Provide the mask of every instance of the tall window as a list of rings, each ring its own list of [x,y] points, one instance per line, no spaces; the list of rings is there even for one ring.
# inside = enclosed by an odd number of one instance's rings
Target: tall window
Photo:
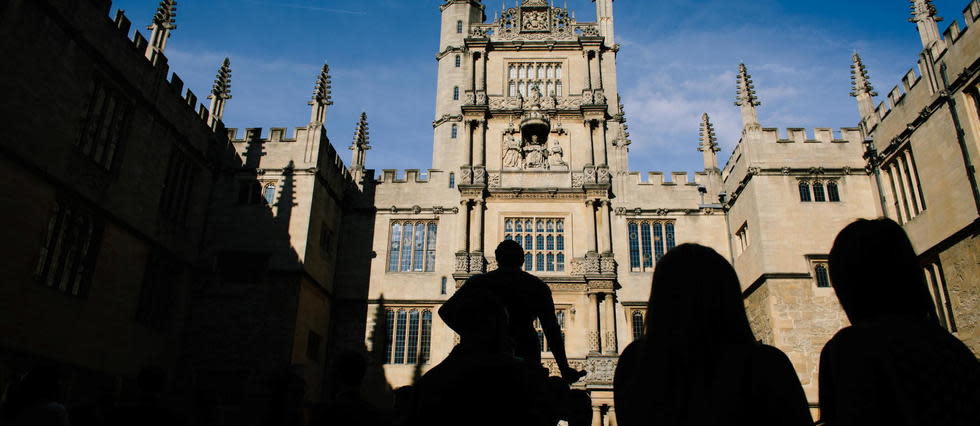
[[[628,224],[629,235],[630,265],[632,271],[637,272],[651,270],[654,266],[655,262],[660,260],[666,252],[674,248],[676,243],[675,226],[673,221],[652,219],[648,220],[631,220]]]
[[[461,57],[460,55],[456,55],[455,58],[455,67],[459,68],[460,66],[461,68]]]
[[[957,326],[954,317],[947,286],[942,266],[938,259],[933,260],[925,263],[924,270],[929,291],[936,309],[937,316],[942,326],[951,332],[957,332]]]
[[[460,96],[460,90],[458,86],[457,86],[453,88],[453,100],[459,100]]]
[[[455,179],[455,175],[452,171],[449,175],[449,188],[455,188],[456,184]]]
[[[388,256],[388,272],[433,272],[435,268],[435,259],[437,236],[437,223],[433,221],[393,221],[390,227],[390,244]]]
[[[441,280],[440,294],[442,295],[446,295],[447,293],[447,286],[448,278],[446,277],[442,277]]]
[[[840,202],[840,194],[837,182],[832,181],[827,183],[827,194],[829,202]]]
[[[89,213],[68,203],[59,202],[49,221],[45,238],[38,259],[34,276],[43,284],[64,293],[81,297],[85,296],[91,279],[98,246],[98,229],[94,217]]]
[[[887,160],[881,167],[886,173],[891,191],[891,197],[896,215],[899,219],[899,222],[903,224],[913,219],[926,209],[926,204],[913,155],[910,147],[907,144],[904,148]]]
[[[537,334],[539,346],[541,352],[551,352],[550,344],[547,340],[544,333],[543,328],[539,319],[535,319],[534,326]],[[566,326],[566,309],[556,309],[555,313],[557,321],[561,331],[561,335],[564,341]]]
[[[386,364],[424,364],[429,360],[431,341],[431,332],[432,314],[430,308],[387,308],[386,313],[387,336],[386,359]]]
[[[819,182],[815,182],[812,184],[813,192],[813,197],[814,201],[819,202],[825,202],[826,200],[825,192],[823,183]]]
[[[831,286],[827,265],[824,263],[817,263],[814,268],[816,283],[817,287],[822,288],[830,288]]]
[[[453,139],[457,139],[458,137],[458,125],[456,124],[452,124],[451,129],[451,138]]]
[[[631,323],[634,341],[644,336],[645,327],[644,329],[645,322],[644,311],[637,309],[632,312],[631,317]]]
[[[461,20],[456,22],[456,31],[458,34],[462,34],[463,32],[463,23]]]
[[[739,229],[735,234],[736,242],[736,256],[741,254],[746,251],[750,244],[748,232],[747,222],[742,224],[742,225]]]
[[[812,201],[811,195],[810,186],[808,182],[799,182],[799,188],[800,198],[801,202],[808,202]]]
[[[558,218],[528,218],[506,218],[504,226],[506,234],[504,239],[511,239],[521,244],[526,253],[525,262],[525,270],[540,272],[564,272],[566,265],[564,226],[564,219]]]
[[[266,201],[266,203],[271,205],[275,202],[276,188],[276,184],[268,183],[265,187],[263,196]]]
[[[170,157],[169,163],[160,205],[162,212],[173,221],[180,224],[186,223],[195,175],[195,167],[189,158],[180,150],[174,147]]]
[[[105,170],[111,170],[117,157],[124,126],[131,107],[119,92],[106,86],[103,82],[97,80],[92,94],[90,98],[81,133],[76,145],[84,155],[91,159]]]

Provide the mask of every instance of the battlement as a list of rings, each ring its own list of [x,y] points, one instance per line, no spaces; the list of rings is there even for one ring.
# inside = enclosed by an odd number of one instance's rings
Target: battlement
[[[790,144],[798,143],[805,144],[836,143],[862,143],[863,137],[859,128],[842,128],[837,130],[830,128],[815,128],[811,129],[801,128],[786,128],[784,132],[776,128],[762,128],[762,140],[767,143]]]
[[[209,126],[210,112],[207,106],[198,103],[198,98],[190,89],[184,90],[184,81],[175,73],[171,74],[166,56],[162,54],[154,55],[152,60],[147,57],[147,49],[149,49],[149,42],[138,30],[133,32],[132,36],[129,35],[133,24],[125,15],[123,10],[117,10],[112,22],[118,32],[130,42],[134,50],[138,54],[163,77],[170,87],[178,102],[186,107],[190,113],[198,117],[204,126]],[[171,77],[167,80],[168,73]]]
[[[445,170],[429,169],[425,171],[418,169],[407,169],[403,170],[389,169],[382,170],[381,179],[377,182],[384,183],[388,183],[403,184],[407,183],[426,184],[434,183],[442,180],[442,176],[446,174]]]
[[[226,128],[228,140],[233,143],[256,142],[264,142],[279,143],[277,142],[289,143],[304,139],[309,129],[306,127],[295,127],[291,138],[287,133],[287,128],[283,127],[271,127],[267,136],[263,137],[264,128],[258,128],[245,128],[241,138],[238,134],[239,128]]]
[[[707,182],[707,173],[703,172],[695,172],[693,180],[689,179],[689,172],[673,172],[666,174],[660,171],[654,171],[646,172],[646,176],[641,172],[637,171],[633,171],[629,173],[630,178],[629,183],[644,186],[650,186],[654,185],[661,186],[704,186]]]

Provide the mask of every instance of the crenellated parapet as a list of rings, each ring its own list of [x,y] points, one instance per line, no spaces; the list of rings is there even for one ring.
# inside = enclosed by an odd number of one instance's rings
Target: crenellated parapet
[[[419,169],[407,169],[403,170],[389,169],[383,169],[381,175],[377,183],[382,184],[405,184],[412,185],[414,184],[428,186],[441,181],[446,172],[440,170],[430,169],[424,172]]]
[[[707,173],[703,172],[695,172],[692,181],[691,176],[688,172],[673,172],[666,174],[660,171],[652,171],[644,173],[637,171],[627,173],[628,179],[627,183],[632,185],[649,186],[682,186],[696,187],[706,184],[707,178]]]
[[[271,127],[267,135],[263,135],[263,128],[247,128],[242,132],[237,128],[226,128],[227,139],[245,159],[247,165],[252,156],[265,157],[269,160],[262,159],[259,164],[271,167],[279,167],[289,161],[302,155],[305,148],[304,144],[300,142],[305,140],[311,131],[310,127],[295,127],[292,136],[287,132],[288,128],[278,127]],[[332,144],[326,141],[321,155],[317,163],[317,167],[333,170],[329,173],[335,172],[347,183],[355,184],[355,180],[343,159]]]

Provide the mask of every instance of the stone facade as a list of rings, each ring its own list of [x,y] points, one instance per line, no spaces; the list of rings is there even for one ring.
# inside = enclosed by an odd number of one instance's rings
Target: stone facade
[[[163,366],[174,380],[175,395],[216,394],[230,422],[243,424],[285,413],[272,394],[300,378],[306,385],[305,401],[320,402],[333,386],[325,365],[338,350],[357,350],[371,355],[366,392],[377,406],[391,407],[391,390],[408,384],[444,358],[459,340],[435,312],[471,276],[496,268],[493,250],[503,238],[519,239],[532,255],[526,266],[552,288],[571,364],[590,373],[578,386],[591,392],[597,421],[613,424],[612,377],[619,352],[641,332],[656,259],[673,246],[690,242],[710,246],[732,261],[741,280],[749,319],[757,338],[788,353],[812,404],[817,403],[819,353],[824,343],[847,322],[822,274],[835,234],[854,219],[887,215],[903,223],[921,257],[943,324],[980,354],[977,235],[980,200],[974,163],[980,149],[979,34],[954,22],[941,36],[930,8],[913,9],[923,44],[918,67],[876,108],[868,72],[855,54],[853,87],[861,120],[856,128],[774,129],[762,127],[749,67],[739,66],[737,83],[744,130],[727,164],[719,167],[717,138],[707,113],[700,122],[703,169],[693,174],[632,171],[629,162],[630,136],[617,85],[613,0],[595,0],[597,22],[577,22],[570,11],[541,0],[524,0],[489,23],[479,0],[446,0],[442,3],[432,170],[368,170],[368,118],[361,115],[346,165],[326,136],[326,112],[331,104],[329,67],[315,77],[309,122],[293,129],[225,129],[221,118],[230,96],[231,62],[221,64],[206,108],[168,68],[164,49],[173,24],[173,1],[162,1],[148,40],[120,13],[108,20],[109,1],[11,0],[0,3],[0,46],[10,64],[35,63],[31,70],[6,68],[0,112],[13,123],[0,147],[0,171],[11,185],[3,201],[10,232],[2,271],[8,282],[0,291],[0,386],[37,360],[55,361],[71,370],[71,402],[82,402],[107,384],[124,383],[123,392],[143,365]],[[980,16],[980,2],[970,2],[963,16],[969,26]],[[29,41],[46,49],[12,49]],[[554,359],[545,351],[543,363],[554,371]]]

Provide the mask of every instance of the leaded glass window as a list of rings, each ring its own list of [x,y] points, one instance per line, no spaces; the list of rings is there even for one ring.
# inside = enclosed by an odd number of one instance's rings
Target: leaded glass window
[[[521,244],[526,253],[524,269],[530,272],[565,272],[565,252],[564,219],[558,218],[505,218],[504,228],[508,235],[513,235],[513,239]]]
[[[629,239],[628,240],[631,271],[639,272],[652,270],[655,265],[664,255],[668,251],[676,246],[676,230],[674,221],[661,219],[637,219],[628,222]]]
[[[539,319],[535,319],[534,324],[541,352],[550,352],[551,350],[550,344],[545,336],[541,323]],[[555,314],[563,340],[565,339],[566,323],[566,316],[565,309],[556,309]]]
[[[808,202],[812,201],[811,196],[810,187],[807,182],[799,182],[799,189],[801,202]]]
[[[428,361],[431,344],[431,336],[432,314],[430,308],[387,308],[386,313],[386,322],[388,339],[385,353],[386,355],[385,363],[392,364],[409,364],[424,363]]]
[[[634,341],[644,336],[644,324],[645,320],[643,311],[639,310],[635,310],[631,315],[631,322]]]
[[[819,264],[815,266],[815,276],[817,284],[817,287],[823,288],[827,288],[831,287],[827,266],[823,264]]]
[[[437,221],[393,221],[390,228],[390,246],[388,254],[388,272],[433,272],[435,267],[437,240]]]
[[[562,78],[561,67],[560,63],[536,62],[517,62],[509,64],[505,83],[509,89],[508,96],[517,96],[518,92],[521,96],[528,97],[533,87],[537,87],[543,96],[562,96]]]
[[[814,201],[819,202],[825,202],[826,200],[824,186],[821,182],[814,182],[812,186],[813,188],[813,197]]]
[[[830,202],[840,202],[840,195],[838,185],[836,182],[829,182],[827,185],[827,192],[828,198]]]

